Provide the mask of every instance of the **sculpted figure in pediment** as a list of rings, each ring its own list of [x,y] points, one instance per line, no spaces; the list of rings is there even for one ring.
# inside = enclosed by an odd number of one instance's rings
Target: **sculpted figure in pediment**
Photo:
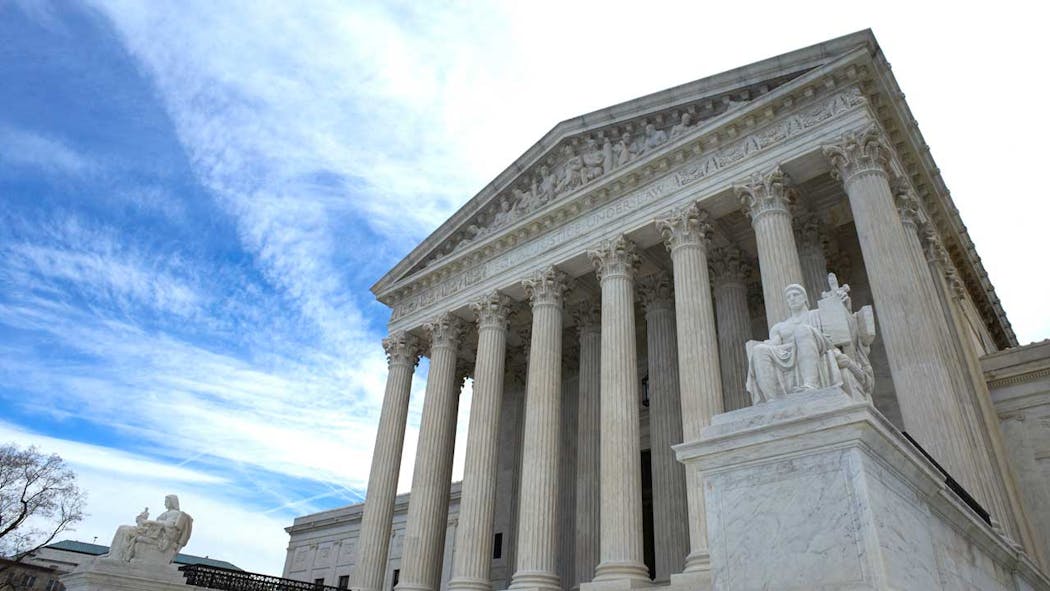
[[[682,135],[688,132],[688,128],[692,126],[692,119],[690,113],[683,113],[679,123],[673,126],[670,132],[670,138],[673,139]]]
[[[650,123],[645,126],[646,135],[644,143],[644,151],[648,152],[655,149],[668,141],[668,137],[665,131],[657,129],[654,124]]]
[[[603,160],[602,162],[603,172],[609,172],[613,170],[616,164],[613,144],[609,138],[605,138],[602,147],[602,152]]]
[[[632,147],[632,139],[630,133],[626,132],[621,137],[620,141],[614,146],[614,152],[616,160],[615,165],[618,168],[623,166],[630,162],[633,158]]]
[[[493,230],[501,228],[513,222],[517,218],[517,213],[509,199],[503,197],[500,202],[498,211],[494,214],[492,225]],[[528,200],[532,199],[531,191],[524,191],[519,188],[515,188],[514,192],[517,197],[519,203]]]
[[[604,172],[604,168],[605,156],[593,138],[586,139],[586,148],[582,155],[583,169],[583,182],[585,183],[600,177]]]
[[[554,196],[557,180],[547,165],[541,165],[538,174],[534,177],[533,190],[533,196],[535,203],[530,203],[527,207],[521,208],[526,212],[532,211],[536,207],[548,203]],[[523,205],[519,203],[519,208]]]
[[[583,173],[584,165],[582,157],[576,154],[571,146],[566,145],[563,149],[563,154],[567,159],[565,163],[560,177],[555,188],[555,192],[558,193],[577,187],[583,184]]]

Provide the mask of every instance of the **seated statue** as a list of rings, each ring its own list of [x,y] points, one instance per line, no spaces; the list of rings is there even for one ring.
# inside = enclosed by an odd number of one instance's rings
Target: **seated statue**
[[[172,494],[165,497],[166,511],[153,520],[148,519],[149,515],[148,508],[138,515],[134,526],[128,525],[118,527],[108,553],[104,559],[128,562],[146,562],[168,564],[172,562],[177,554],[188,542],[192,529],[192,517],[180,510],[177,496]]]
[[[871,307],[866,306],[856,314],[852,313],[847,286],[839,286],[834,274],[829,274],[830,291],[824,292],[816,310],[807,310],[808,295],[802,286],[795,284],[785,287],[785,296],[791,315],[771,328],[769,340],[759,343],[749,340],[747,347],[749,364],[746,387],[756,405],[800,392],[836,386],[840,386],[852,397],[859,400],[870,400],[873,383],[873,373],[867,357],[868,347],[874,337],[874,322]]]

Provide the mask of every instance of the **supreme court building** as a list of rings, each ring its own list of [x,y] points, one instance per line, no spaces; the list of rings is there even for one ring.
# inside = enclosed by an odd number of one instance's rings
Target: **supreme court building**
[[[553,128],[375,284],[372,292],[393,310],[385,341],[389,371],[365,503],[298,518],[292,526],[284,576],[363,590],[512,589],[626,589],[664,584],[676,589],[1050,589],[1045,573],[1050,559],[1050,344],[1019,345],[934,160],[875,37],[863,31],[567,120]],[[863,357],[864,392],[847,396],[837,387],[752,405],[748,341],[763,341],[790,314],[784,288],[803,285],[810,309],[823,311],[831,293],[855,309],[874,310],[874,337]],[[411,382],[420,355],[430,360],[411,493],[396,496]],[[450,483],[460,388],[473,378],[463,482]]]

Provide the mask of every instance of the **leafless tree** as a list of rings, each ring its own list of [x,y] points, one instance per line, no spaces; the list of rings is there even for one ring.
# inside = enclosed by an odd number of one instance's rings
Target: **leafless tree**
[[[35,447],[21,448],[14,444],[0,445],[0,556],[16,563],[31,555],[40,548],[50,543],[59,535],[84,518],[83,509],[86,496],[76,485],[76,475],[57,454],[46,455]],[[0,565],[0,572],[8,568]]]

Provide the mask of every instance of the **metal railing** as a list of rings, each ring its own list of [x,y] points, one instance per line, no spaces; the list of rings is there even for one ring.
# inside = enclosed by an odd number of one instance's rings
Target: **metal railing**
[[[178,567],[185,577],[187,585],[229,591],[339,591],[338,587],[303,581],[288,579],[255,573],[221,568],[213,566],[195,564]]]
[[[989,525],[992,525],[990,513],[959,484],[917,441],[906,432],[901,431],[901,433],[925,458],[931,462],[944,478],[945,483],[948,488],[983,521]]]

